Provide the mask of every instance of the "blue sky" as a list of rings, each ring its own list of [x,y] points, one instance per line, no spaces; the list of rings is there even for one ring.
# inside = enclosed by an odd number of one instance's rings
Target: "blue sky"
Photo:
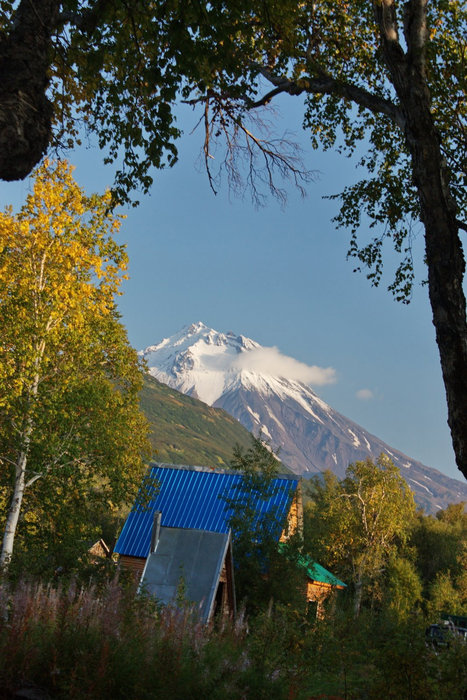
[[[421,229],[415,242],[418,282],[410,306],[397,304],[386,290],[390,275],[378,290],[371,287],[364,274],[354,274],[352,261],[346,261],[348,232],[337,230],[331,220],[337,205],[321,196],[337,192],[356,177],[353,163],[335,153],[312,152],[301,128],[299,102],[289,98],[280,103],[279,130],[296,132],[307,168],[318,171],[317,180],[308,186],[305,200],[289,187],[289,201],[284,209],[272,198],[263,209],[255,209],[247,194],[243,200],[232,198],[225,182],[216,197],[209,188],[207,177],[197,162],[203,134],[188,135],[198,119],[187,108],[179,120],[186,134],[179,143],[180,161],[172,169],[156,173],[151,195],[142,197],[139,209],[129,209],[119,239],[127,241],[130,260],[129,278],[119,305],[132,344],[139,349],[158,342],[191,322],[202,321],[217,330],[240,333],[307,364],[335,368],[337,382],[314,388],[331,406],[399,450],[455,478],[463,478],[456,468],[448,429],[445,397],[426,287],[419,286],[424,276],[422,261],[423,238]],[[102,157],[97,148],[83,147],[68,157],[76,167],[75,178],[88,191],[101,191],[112,182],[112,169],[101,166]],[[2,202],[20,203],[27,192],[28,183],[2,184]],[[395,259],[388,250],[388,273]]]

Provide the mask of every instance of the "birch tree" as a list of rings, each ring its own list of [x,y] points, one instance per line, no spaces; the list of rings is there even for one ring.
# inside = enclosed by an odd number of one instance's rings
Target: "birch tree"
[[[127,262],[124,246],[118,245],[113,238],[119,227],[119,218],[108,213],[110,194],[87,197],[73,180],[70,166],[63,162],[54,165],[47,162],[37,172],[32,191],[17,216],[9,208],[0,215],[0,445],[1,482],[6,492],[0,568],[7,568],[10,562],[25,495],[46,480],[65,489],[100,492],[102,498],[122,502],[137,482],[147,430],[136,403],[141,379],[136,353],[130,348],[115,308],[115,299]],[[66,500],[65,495],[55,492],[55,498]]]
[[[354,588],[354,614],[358,616],[364,595],[383,575],[388,565],[391,554],[395,554],[397,545],[402,543],[408,538],[415,515],[415,505],[412,493],[391,460],[385,455],[381,455],[375,464],[370,460],[351,464],[347,469],[345,479],[340,483],[334,475],[327,475],[324,484],[315,481],[315,491],[312,502],[308,509],[305,533],[307,544],[313,555],[322,563],[328,566]]]

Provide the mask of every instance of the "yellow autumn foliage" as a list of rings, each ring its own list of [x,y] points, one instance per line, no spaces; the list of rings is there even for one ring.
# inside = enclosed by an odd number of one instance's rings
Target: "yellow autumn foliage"
[[[15,215],[10,207],[0,214],[0,530],[3,534],[0,568],[10,567],[14,548],[29,559],[35,550],[37,567],[72,566],[89,537],[99,533],[99,523],[113,518],[106,503],[110,500],[119,506],[132,498],[144,467],[143,456],[148,450],[147,423],[138,406],[138,393],[143,379],[136,351],[130,347],[114,302],[127,267],[126,247],[115,242],[121,218],[110,212],[110,194],[87,196],[73,179],[69,163],[45,161],[21,210]]]
[[[72,177],[72,167],[65,161],[55,163],[46,160],[37,172],[32,191],[18,214],[14,214],[10,207],[0,214],[0,320],[2,331],[0,342],[0,405],[22,392],[25,384],[32,380],[38,363],[57,355],[58,347],[63,343],[65,330],[67,346],[78,337],[83,341],[89,319],[97,320],[107,315],[114,306],[114,296],[119,293],[119,287],[127,266],[125,246],[116,244],[112,236],[119,230],[121,217],[109,213],[110,191],[101,196],[87,197]],[[18,362],[22,364],[18,375]]]

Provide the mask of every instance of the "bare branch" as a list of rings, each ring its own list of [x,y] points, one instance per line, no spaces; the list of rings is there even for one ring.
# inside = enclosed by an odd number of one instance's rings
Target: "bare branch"
[[[193,106],[200,103],[204,103],[203,115],[196,126],[203,122],[204,130],[203,159],[211,188],[216,194],[222,174],[226,174],[231,191],[242,197],[248,188],[257,207],[264,204],[265,197],[258,186],[264,185],[274,197],[284,204],[286,200],[286,191],[277,186],[275,175],[291,180],[303,196],[305,195],[304,183],[311,182],[315,174],[305,169],[301,161],[299,147],[285,136],[277,139],[270,137],[268,123],[254,112],[245,112],[244,102],[210,91],[204,96],[185,102]],[[223,146],[224,152],[220,160],[216,162],[216,154],[219,144]],[[217,173],[213,173],[213,163],[217,168]],[[245,120],[249,121],[253,126],[248,127]]]
[[[208,176],[210,186],[215,195],[218,191],[215,189],[209,161],[210,158],[213,158],[209,151],[212,133],[209,115],[209,101],[205,101],[205,107],[203,116],[204,120],[205,136],[203,147],[205,162],[206,171]]]

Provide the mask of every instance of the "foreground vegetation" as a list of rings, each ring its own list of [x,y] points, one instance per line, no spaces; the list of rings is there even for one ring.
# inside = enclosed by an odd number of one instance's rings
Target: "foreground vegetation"
[[[27,692],[39,700],[69,698],[135,698],[251,700],[308,700],[313,698],[421,700],[464,700],[467,696],[467,642],[455,636],[442,648],[427,644],[424,630],[444,613],[465,615],[467,604],[467,516],[464,503],[449,506],[434,517],[416,511],[411,494],[394,465],[382,455],[378,464],[362,461],[350,466],[342,483],[330,474],[312,481],[304,516],[304,533],[295,532],[285,548],[277,548],[277,525],[273,516],[259,528],[249,498],[238,501],[232,520],[235,543],[236,587],[240,610],[236,620],[216,619],[210,627],[202,626],[180,592],[177,607],[161,609],[155,600],[136,594],[136,582],[111,559],[93,560],[83,539],[63,533],[52,558],[48,549],[41,549],[41,534],[16,549],[11,565],[0,581],[0,699]],[[297,565],[301,555],[312,556],[347,583],[346,591],[338,591],[327,601],[325,617],[318,620],[305,604],[303,571]],[[258,438],[248,450],[236,449],[230,466],[242,472],[253,496],[269,497],[277,467],[276,457]]]
[[[423,615],[413,615],[402,621],[388,614],[363,612],[358,621],[343,609],[336,609],[323,621],[306,621],[284,606],[272,606],[247,622],[241,614],[236,622],[220,621],[209,629],[197,623],[188,608],[159,610],[151,600],[135,597],[135,586],[114,577],[103,584],[80,587],[75,581],[62,585],[21,582],[13,587],[4,582],[0,587],[0,697],[13,697],[15,692],[27,689],[44,698],[159,698],[182,700],[204,698],[241,700],[240,698],[289,700],[331,696],[368,699],[393,698],[462,700],[467,689],[467,645],[453,641],[450,647],[439,652],[425,645]]]

